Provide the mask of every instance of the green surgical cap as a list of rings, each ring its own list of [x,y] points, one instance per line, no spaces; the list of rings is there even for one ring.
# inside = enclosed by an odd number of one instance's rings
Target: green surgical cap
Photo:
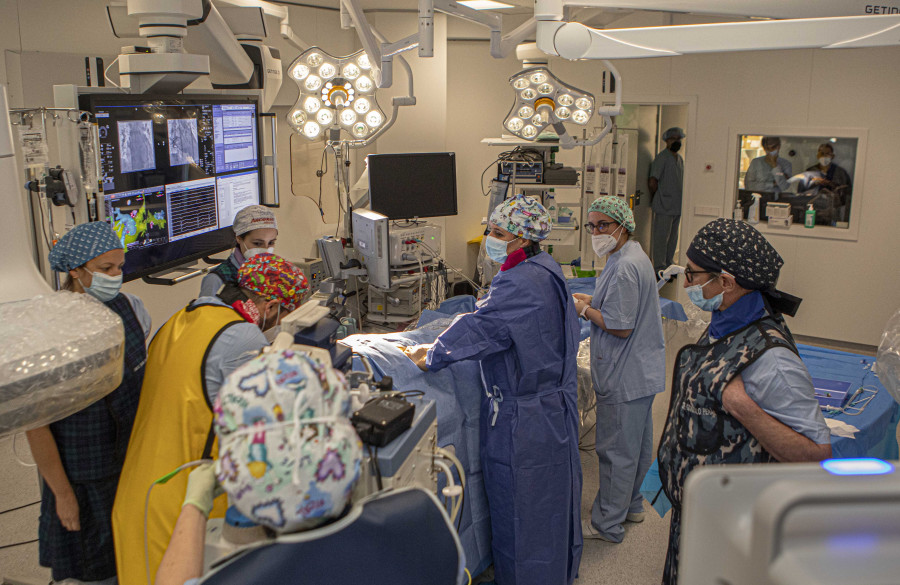
[[[629,233],[633,233],[636,226],[633,213],[626,203],[624,198],[616,196],[603,196],[595,200],[589,208],[589,212],[597,212],[602,213],[608,216],[624,226]]]

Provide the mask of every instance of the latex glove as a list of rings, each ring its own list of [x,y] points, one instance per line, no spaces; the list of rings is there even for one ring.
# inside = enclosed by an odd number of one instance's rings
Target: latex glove
[[[581,293],[573,293],[572,296],[576,301],[581,301],[590,304],[592,300],[592,296],[587,294]]]
[[[406,347],[403,350],[404,354],[412,361],[423,371],[428,371],[426,363],[427,353],[433,344],[422,344]]]
[[[213,502],[215,498],[224,493],[215,476],[215,464],[211,462],[200,465],[190,473],[183,506],[190,504],[196,508],[207,518],[213,507]]]
[[[56,501],[56,512],[64,528],[68,531],[80,531],[80,509],[75,495],[71,488],[62,494],[58,495],[54,494]]]

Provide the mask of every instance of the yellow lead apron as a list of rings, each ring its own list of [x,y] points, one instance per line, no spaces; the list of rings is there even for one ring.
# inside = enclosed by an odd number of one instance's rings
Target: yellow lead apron
[[[217,305],[193,305],[179,311],[160,329],[150,345],[139,405],[116,495],[112,518],[119,585],[147,585],[144,537],[144,516],[147,491],[153,482],[186,462],[217,455],[218,446],[212,429],[213,413],[207,397],[205,375],[205,364],[209,349],[220,334],[233,325],[246,322],[233,308]],[[150,578],[152,583],[179,516],[187,485],[189,469],[165,483],[154,487],[150,498],[147,522]],[[219,497],[210,517],[223,517],[226,507],[226,498]]]

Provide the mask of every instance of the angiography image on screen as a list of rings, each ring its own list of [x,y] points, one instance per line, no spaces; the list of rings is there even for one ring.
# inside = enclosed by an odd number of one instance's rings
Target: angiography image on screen
[[[235,214],[244,207],[260,203],[263,191],[258,101],[255,96],[226,96],[197,94],[139,96],[120,94],[85,94],[79,98],[80,105],[95,114],[98,126],[100,171],[105,215],[127,249],[124,271],[126,281],[155,274],[165,270],[233,247],[234,237],[231,227]]]
[[[117,194],[107,198],[107,218],[126,249],[130,250],[164,243],[168,241],[168,223],[165,191],[163,187],[156,187]]]
[[[118,121],[118,128],[120,165],[123,173],[152,169],[156,169],[155,152],[153,137],[153,123],[149,120],[135,120],[133,121]]]
[[[169,164],[173,166],[198,163],[199,157],[199,145],[197,123],[197,118],[187,118],[183,119],[167,119],[168,129],[169,155]]]

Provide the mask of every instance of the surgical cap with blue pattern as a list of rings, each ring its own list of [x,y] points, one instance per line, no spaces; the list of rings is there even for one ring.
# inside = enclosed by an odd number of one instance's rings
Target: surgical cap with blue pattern
[[[534,241],[544,240],[551,232],[551,220],[549,212],[534,198],[522,194],[518,194],[496,207],[490,217],[490,222],[516,236]]]
[[[123,249],[123,245],[120,239],[110,225],[102,221],[81,224],[76,226],[62,237],[49,253],[48,258],[51,268],[58,272],[67,272],[83,265],[90,260],[106,252],[117,249]]]

